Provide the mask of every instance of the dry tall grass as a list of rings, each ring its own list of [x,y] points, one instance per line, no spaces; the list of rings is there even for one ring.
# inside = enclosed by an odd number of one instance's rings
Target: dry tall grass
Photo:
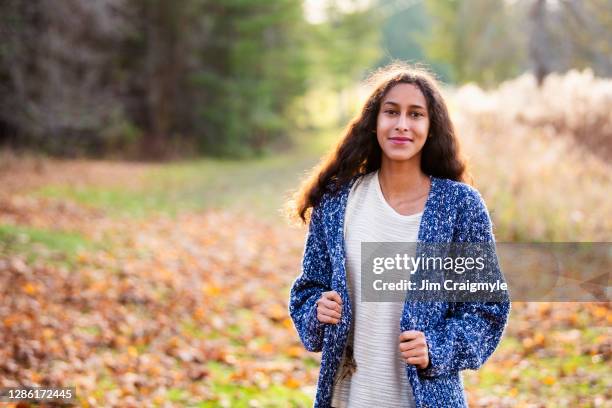
[[[572,71],[564,75],[551,75],[541,89],[537,88],[534,77],[527,74],[503,84],[494,91],[484,91],[474,85],[467,85],[448,93],[452,114],[460,136],[464,153],[468,157],[475,184],[487,201],[499,241],[612,241],[612,203],[609,196],[612,191],[612,173],[609,159],[612,155],[612,80],[594,78],[589,70],[581,72]]]

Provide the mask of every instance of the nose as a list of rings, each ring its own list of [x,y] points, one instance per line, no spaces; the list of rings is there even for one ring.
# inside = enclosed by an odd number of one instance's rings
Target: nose
[[[396,125],[395,130],[400,131],[408,131],[408,121],[404,115],[399,115],[398,121],[397,121]]]

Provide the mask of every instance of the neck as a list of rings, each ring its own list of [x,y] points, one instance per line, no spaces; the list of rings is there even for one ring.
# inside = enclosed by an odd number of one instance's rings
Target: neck
[[[379,181],[386,196],[390,198],[400,196],[413,195],[417,196],[428,189],[429,183],[429,177],[421,171],[419,160],[397,161],[385,160],[383,158],[379,172]]]

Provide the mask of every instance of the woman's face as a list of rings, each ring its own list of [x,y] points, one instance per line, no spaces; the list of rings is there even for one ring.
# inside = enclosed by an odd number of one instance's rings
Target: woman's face
[[[377,118],[377,139],[383,153],[383,160],[405,161],[413,159],[420,160],[421,151],[425,143],[428,133],[430,124],[425,97],[417,86],[411,84],[401,83],[391,88],[381,101],[380,109]]]

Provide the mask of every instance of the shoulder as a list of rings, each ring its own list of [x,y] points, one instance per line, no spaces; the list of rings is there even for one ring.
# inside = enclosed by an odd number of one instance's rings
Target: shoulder
[[[446,191],[452,198],[451,202],[456,211],[455,227],[458,232],[456,238],[460,242],[489,242],[494,241],[493,224],[483,197],[477,189],[465,183],[445,179],[441,183],[444,185],[439,189]]]
[[[322,213],[332,213],[345,207],[348,196],[351,191],[353,186],[355,186],[363,180],[365,176],[361,175],[356,175],[350,180],[344,183],[338,188],[334,189],[332,184],[330,183],[327,190],[323,195],[318,205],[312,210]]]
[[[439,185],[438,189],[443,193],[445,200],[449,200],[460,212],[469,211],[481,211],[482,209],[486,209],[486,205],[480,192],[474,187],[465,183],[448,179],[434,178]]]

